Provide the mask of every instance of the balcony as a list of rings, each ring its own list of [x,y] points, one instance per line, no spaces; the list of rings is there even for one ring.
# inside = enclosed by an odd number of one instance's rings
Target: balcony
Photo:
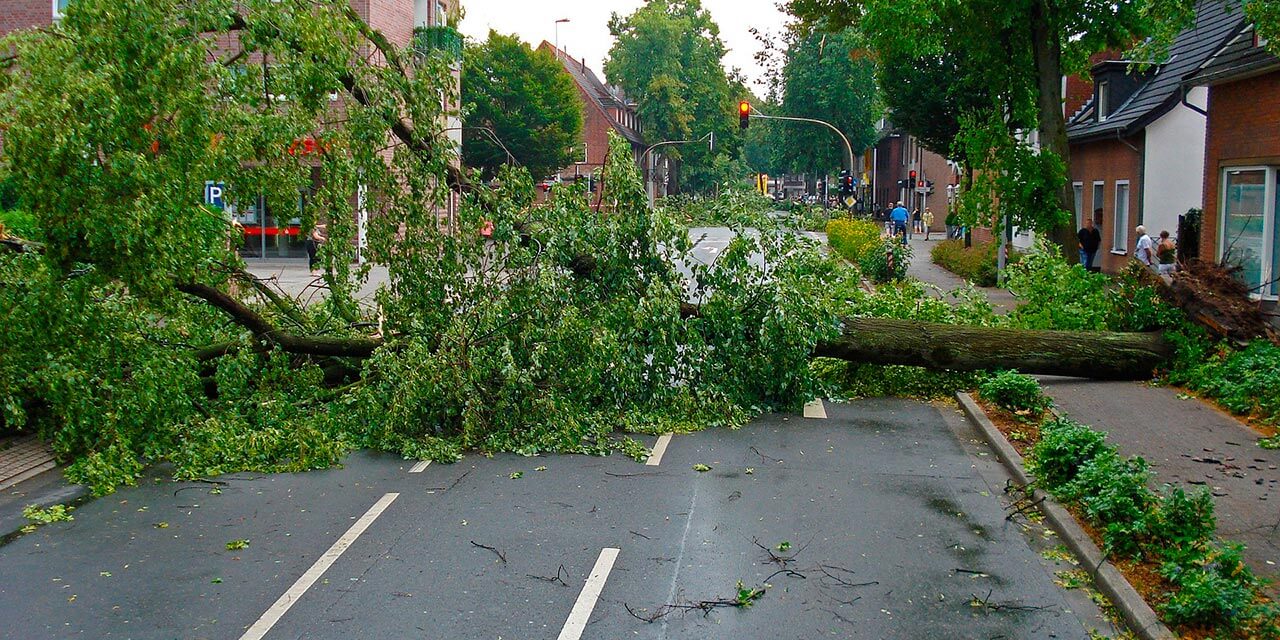
[[[463,54],[463,37],[456,29],[446,26],[436,26],[434,27],[418,27],[414,29],[414,50],[419,56],[444,55],[452,62],[460,62]]]

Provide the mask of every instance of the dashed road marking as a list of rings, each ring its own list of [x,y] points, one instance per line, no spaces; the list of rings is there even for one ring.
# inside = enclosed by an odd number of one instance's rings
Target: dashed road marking
[[[343,554],[359,537],[398,497],[400,493],[388,493],[381,498],[328,549],[246,632],[241,636],[240,640],[261,640],[283,616],[305,593]]]
[[[409,473],[422,473],[431,463],[431,461],[420,461],[413,465],[413,466],[409,471]]]
[[[804,406],[803,417],[809,419],[826,419],[828,418],[823,401],[821,399],[817,399]]]
[[[557,640],[579,640],[583,633],[609,574],[612,569],[620,550],[615,548],[604,548],[601,553],[576,602]]]
[[[648,466],[658,466],[672,438],[672,433],[666,433],[659,437],[651,453],[645,463]]]

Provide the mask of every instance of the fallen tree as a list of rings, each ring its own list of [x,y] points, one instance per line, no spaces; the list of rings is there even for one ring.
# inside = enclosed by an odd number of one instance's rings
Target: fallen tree
[[[145,461],[168,460],[187,478],[236,470],[293,470],[334,465],[350,447],[376,448],[422,459],[453,460],[461,450],[600,453],[641,449],[618,435],[740,424],[760,410],[792,408],[821,388],[809,365],[815,355],[950,371],[1015,367],[1028,372],[1143,378],[1170,352],[1157,335],[1037,334],[875,319],[856,272],[813,251],[806,241],[762,218],[707,265],[694,261],[689,233],[673,214],[649,208],[627,143],[616,139],[596,199],[568,184],[537,207],[528,173],[511,168],[483,188],[453,163],[455,150],[442,129],[455,85],[447,57],[399,49],[353,15],[346,0],[140,0],[121,13],[113,0],[78,0],[58,25],[0,40],[21,72],[0,74],[0,121],[6,124],[1,170],[11,174],[41,233],[32,242],[4,239],[0,258],[0,426],[41,430],[73,465],[68,473],[102,491],[138,476]],[[303,192],[302,231],[327,222],[329,241],[320,254],[327,296],[301,305],[249,276],[235,250],[237,231],[224,214],[200,201],[207,181],[226,181],[234,206],[294,207]],[[372,304],[354,299],[369,271],[356,266],[358,204],[370,212],[360,258],[387,267],[389,279]],[[453,228],[444,228],[439,213],[458,198]],[[269,54],[269,74],[251,60]]]

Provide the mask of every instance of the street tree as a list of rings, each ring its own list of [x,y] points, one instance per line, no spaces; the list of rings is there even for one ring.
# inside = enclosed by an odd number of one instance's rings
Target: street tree
[[[553,53],[543,50],[535,50],[515,36],[502,35],[491,31],[486,42],[466,44],[462,77],[462,101],[467,114],[463,138],[463,157],[467,166],[481,169],[486,178],[496,176],[499,167],[511,160],[528,169],[533,176],[542,178],[570,164],[582,154],[574,149],[580,145],[584,108],[575,85]]]
[[[719,27],[698,0],[649,0],[626,18],[614,13],[608,25],[616,40],[605,63],[604,71],[610,83],[622,88],[629,98],[636,100],[647,143],[697,139],[710,133],[715,133],[716,149],[711,151],[707,146],[689,145],[664,150],[665,154],[680,161],[681,189],[702,192],[712,191],[724,180],[741,177],[728,171],[740,169],[734,166],[741,144],[734,113],[737,98],[742,94],[741,80],[727,74],[721,63],[727,51],[719,36]]]
[[[964,57],[963,73],[967,82],[987,83],[991,104],[961,120],[966,155],[989,181],[975,194],[985,197],[987,221],[1014,218],[1021,226],[1051,233],[1069,260],[1075,248],[1069,213],[1074,203],[1066,175],[1070,154],[1063,111],[1062,79],[1064,72],[1079,68],[1091,53],[1108,48],[1126,48],[1146,34],[1149,22],[1142,10],[1148,0],[1124,0],[1104,4],[1085,0],[977,0],[961,3],[939,0],[789,0],[787,9],[810,25],[831,30],[855,25],[876,49],[890,55],[913,49],[931,57],[953,51]],[[1029,148],[1018,125],[1026,121],[1037,134],[1039,151]]]
[[[782,115],[815,119],[831,123],[848,137],[854,154],[859,154],[875,142],[875,124],[883,112],[872,62],[862,54],[864,48],[859,34],[849,28],[835,33],[815,32],[794,32],[787,36],[788,45],[782,75]],[[823,175],[846,168],[846,148],[839,136],[825,127],[804,123],[764,121],[763,126],[776,128],[777,144],[783,165],[791,171]]]
[[[58,24],[4,38],[0,102],[5,141],[0,157],[34,223],[30,237],[0,237],[0,429],[38,429],[70,463],[67,474],[102,493],[139,476],[147,463],[170,461],[178,477],[192,478],[243,470],[292,471],[333,465],[352,447],[377,448],[420,459],[456,460],[462,450],[639,454],[640,445],[617,434],[740,424],[761,408],[795,407],[818,388],[808,364],[812,355],[959,370],[1012,366],[1030,372],[1142,378],[1171,351],[1159,334],[1069,334],[927,325],[875,317],[858,275],[762,215],[709,265],[694,260],[688,230],[660,208],[649,209],[629,144],[614,136],[598,200],[571,186],[545,206],[535,206],[529,172],[503,166],[492,183],[459,168],[446,125],[456,98],[447,52],[413,54],[364,22],[345,0],[133,0],[76,0]],[[209,182],[226,182],[230,202],[243,208],[261,199],[280,216],[305,201],[303,225],[327,221],[330,240],[322,251],[324,299],[305,306],[248,273],[234,246],[240,233],[229,217],[201,196]],[[354,267],[357,250],[389,274],[375,297],[357,304],[353,292],[368,280],[369,266]],[[455,226],[442,226],[440,212],[454,193],[463,195]],[[373,214],[358,245],[360,210]]]

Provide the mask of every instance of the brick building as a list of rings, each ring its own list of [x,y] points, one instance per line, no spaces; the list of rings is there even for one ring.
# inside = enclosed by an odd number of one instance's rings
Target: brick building
[[[1095,58],[1091,69],[1092,93],[1068,119],[1075,223],[1079,229],[1086,214],[1092,216],[1103,237],[1096,264],[1106,272],[1117,272],[1132,258],[1137,237],[1133,229],[1141,223],[1153,237],[1164,229],[1177,236],[1180,216],[1201,205],[1203,194],[1206,89],[1185,87],[1182,80],[1201,66],[1245,21],[1237,0],[1201,0],[1197,5],[1197,23],[1176,37],[1165,63],[1131,71],[1131,62],[1106,54]],[[1079,104],[1081,81],[1067,78],[1067,107]]]
[[[949,203],[947,187],[958,183],[955,165],[942,156],[922,146],[917,139],[886,120],[881,122],[879,139],[870,152],[870,171],[864,171],[863,180],[870,185],[868,206],[877,213],[901,200],[909,210],[929,208],[934,214],[933,231],[943,231]],[[902,181],[909,182],[913,170],[916,175],[916,185],[910,188],[899,186]],[[933,187],[921,191],[918,187],[919,181],[933,182]]]
[[[554,176],[534,176],[535,179],[550,178],[561,181],[571,181],[586,176],[599,175],[602,171],[608,151],[608,131],[614,131],[630,142],[635,161],[639,162],[646,147],[642,135],[642,126],[636,110],[636,104],[628,98],[621,89],[607,85],[587,65],[585,59],[575,59],[548,42],[543,41],[538,49],[552,52],[576,84],[583,109],[582,141],[578,149],[580,157],[574,164],[562,169]]]
[[[1280,288],[1274,281],[1280,274],[1280,117],[1280,59],[1267,52],[1250,24],[1233,31],[1232,36],[1188,81],[1189,85],[1207,88],[1209,108],[1205,156],[1203,221],[1200,248],[1200,258],[1229,261],[1242,267],[1241,275],[1262,299],[1276,301]]]
[[[350,0],[350,4],[371,27],[379,31],[395,46],[405,48],[447,50],[455,62],[452,67],[455,85],[460,87],[462,39],[455,26],[460,17],[461,0]],[[304,258],[299,208],[305,206],[306,196],[301,194],[296,202],[281,203],[267,202],[263,216],[259,216],[257,204],[242,205],[237,209],[229,200],[225,202],[228,212],[245,230],[244,253],[246,257],[273,258]],[[0,35],[19,29],[47,26],[62,18],[62,12],[76,0],[0,0]],[[459,154],[461,147],[461,122],[455,117],[450,117],[445,127]],[[240,48],[235,34],[221,35],[216,45],[230,52]],[[456,196],[452,196],[440,215],[450,222],[457,206]],[[362,243],[367,213],[361,210],[358,221]],[[249,64],[262,64],[261,54],[248,56]],[[344,108],[336,95],[334,110]],[[456,111],[456,105],[446,105],[446,111]],[[220,189],[225,186],[217,183],[214,187]]]

